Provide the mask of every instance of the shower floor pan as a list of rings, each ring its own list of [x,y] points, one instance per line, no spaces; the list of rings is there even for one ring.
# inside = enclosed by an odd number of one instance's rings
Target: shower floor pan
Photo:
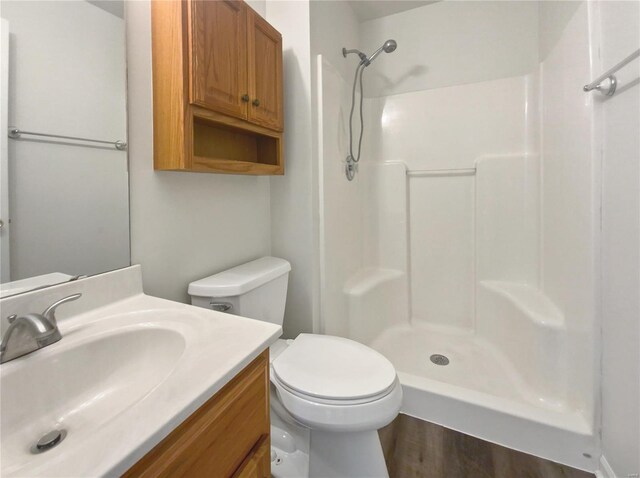
[[[528,387],[508,360],[492,345],[473,334],[451,329],[421,325],[388,328],[370,345],[388,358],[396,368],[403,387],[404,396],[402,413],[437,424],[508,447],[591,472],[596,469],[595,441],[592,428],[581,412],[561,402],[543,404]],[[446,361],[432,355],[442,355],[448,359],[448,364],[442,365]]]

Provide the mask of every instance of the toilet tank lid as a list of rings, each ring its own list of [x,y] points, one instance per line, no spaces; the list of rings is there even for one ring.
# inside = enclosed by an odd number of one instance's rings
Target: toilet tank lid
[[[189,295],[201,297],[227,297],[241,295],[291,271],[290,263],[284,259],[273,257],[262,257],[262,258],[252,261],[193,282],[189,284],[188,291]]]

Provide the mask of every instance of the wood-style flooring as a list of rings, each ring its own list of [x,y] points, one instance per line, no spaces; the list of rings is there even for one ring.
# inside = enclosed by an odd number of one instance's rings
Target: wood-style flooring
[[[430,423],[400,414],[392,423],[379,431],[390,478],[595,478],[592,474],[507,448]]]

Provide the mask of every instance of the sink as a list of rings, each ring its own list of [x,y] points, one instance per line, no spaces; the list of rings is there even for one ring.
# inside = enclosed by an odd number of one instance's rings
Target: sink
[[[185,338],[176,331],[158,327],[149,326],[91,336],[77,343],[66,344],[62,341],[46,350],[48,354],[36,353],[11,367],[2,368],[1,377],[2,389],[0,422],[3,468],[10,469],[23,466],[35,458],[29,449],[41,436],[54,429],[65,429],[68,435],[63,445],[68,447],[74,440],[85,440],[92,429],[103,425],[140,400],[165,380],[174,368],[185,349]]]
[[[182,304],[137,293],[130,297],[59,321],[62,340],[35,352],[5,363],[0,368],[0,415],[1,477],[45,476],[120,476],[280,336],[281,328],[275,325]],[[55,446],[35,455],[31,450],[39,440],[53,430],[65,430],[67,435]],[[65,285],[63,291],[68,295],[77,285]]]

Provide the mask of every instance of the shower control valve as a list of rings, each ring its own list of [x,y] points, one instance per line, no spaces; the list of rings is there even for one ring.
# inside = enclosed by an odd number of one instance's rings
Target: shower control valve
[[[351,181],[353,180],[355,176],[358,171],[358,162],[350,155],[348,155],[346,159],[345,166],[345,173],[348,180]]]

